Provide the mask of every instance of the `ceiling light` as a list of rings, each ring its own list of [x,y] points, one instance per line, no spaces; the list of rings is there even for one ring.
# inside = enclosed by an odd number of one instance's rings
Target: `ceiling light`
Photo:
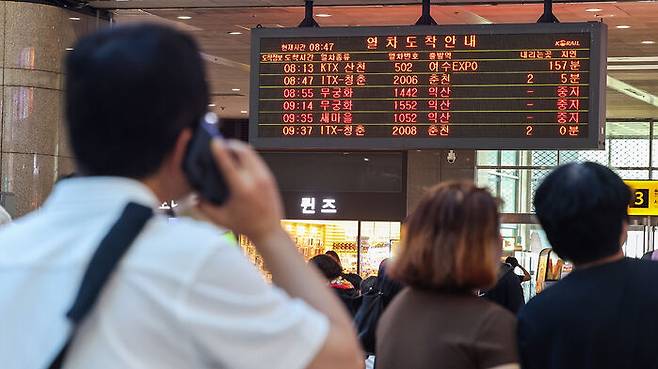
[[[216,107],[216,104],[215,103],[212,103],[208,104],[208,107]]]
[[[193,18],[190,16],[177,16],[177,19],[182,20],[189,20]]]
[[[232,88],[231,90],[235,92],[238,92],[242,90],[239,88]]]
[[[75,21],[79,21],[82,19],[78,17],[69,17],[69,20]]]
[[[655,44],[655,41],[649,40],[645,40],[640,43],[642,44],[648,45],[652,44]]]
[[[591,12],[598,12],[604,10],[600,8],[589,8],[584,11]]]
[[[326,17],[330,17],[332,16],[331,14],[321,13],[320,14],[316,14],[317,17],[326,18]]]
[[[242,35],[243,33],[239,31],[232,31],[227,33],[230,35]]]
[[[368,162],[370,159],[366,157],[365,156],[364,161]]]
[[[68,47],[64,50],[68,51],[72,51],[75,49],[71,47]]]
[[[248,112],[249,111],[243,110],[239,112],[242,114],[247,114]]]
[[[619,25],[615,27],[618,29],[628,29],[632,27],[629,25]]]

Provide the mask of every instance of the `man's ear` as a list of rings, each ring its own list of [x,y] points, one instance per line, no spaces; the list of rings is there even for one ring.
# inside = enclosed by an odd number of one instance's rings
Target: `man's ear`
[[[192,130],[189,128],[185,128],[180,133],[177,140],[173,151],[171,157],[172,164],[181,169],[182,171],[182,166],[185,156],[187,152],[187,149],[192,137]]]
[[[188,128],[184,128],[180,133],[176,141],[174,148],[166,159],[164,164],[162,173],[166,182],[166,186],[169,187],[171,194],[175,198],[182,196],[191,191],[191,187],[185,175],[183,168],[183,163],[187,152],[187,148],[192,138],[192,130]]]

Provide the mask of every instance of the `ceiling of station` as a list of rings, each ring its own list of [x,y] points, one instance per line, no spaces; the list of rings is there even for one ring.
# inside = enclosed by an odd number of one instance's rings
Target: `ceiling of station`
[[[265,27],[294,27],[303,19],[304,9],[299,6],[285,6],[303,3],[298,0],[226,0],[130,0],[126,1],[100,0],[91,4],[133,9],[114,9],[114,20],[119,23],[148,21],[165,23],[189,32],[198,40],[207,61],[209,78],[212,88],[214,109],[223,117],[246,117],[248,113],[250,46],[250,29],[260,24]],[[637,2],[593,3],[560,3],[555,5],[554,13],[563,22],[603,21],[609,26],[609,76],[631,86],[630,90],[607,88],[608,118],[658,118],[658,99],[652,100],[658,93],[658,2]],[[315,14],[328,15],[315,18],[323,26],[358,26],[415,24],[420,12],[419,1],[348,1],[353,6],[328,6],[346,1],[316,0]],[[432,15],[441,24],[524,23],[534,23],[544,10],[542,4],[505,4],[501,2],[497,5],[446,5],[432,6]],[[645,101],[654,101],[655,106],[628,95],[645,95]],[[169,5],[182,2],[189,6],[178,8],[165,8]],[[415,3],[411,5],[386,6],[386,3]],[[181,21],[180,16],[190,18]]]
[[[142,9],[183,8],[218,8],[241,7],[289,7],[300,6],[304,4],[304,0],[90,0],[89,5],[99,8],[118,9],[118,8],[127,9],[135,8]],[[400,5],[419,4],[421,0],[314,0],[315,6],[385,6]],[[454,4],[495,3],[499,4],[504,3],[539,3],[543,0],[498,0],[494,1],[490,0],[431,0],[431,3],[438,5]],[[567,3],[571,1],[559,0],[554,1]],[[596,2],[596,0],[587,0],[582,2]]]

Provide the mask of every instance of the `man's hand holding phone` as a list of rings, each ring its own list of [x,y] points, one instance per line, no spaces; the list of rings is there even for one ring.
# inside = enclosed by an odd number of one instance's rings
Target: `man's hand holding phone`
[[[280,236],[283,231],[280,224],[283,214],[283,206],[274,177],[265,163],[251,147],[237,140],[213,139],[211,146],[214,157],[228,187],[230,195],[224,204],[217,206],[201,199],[200,208],[212,221],[235,232],[246,236],[259,247],[266,240],[274,236]]]
[[[283,206],[274,177],[264,161],[249,146],[238,141],[214,138],[211,147],[211,151],[225,181],[229,195],[225,202],[219,206],[203,199],[199,207],[213,222],[246,236],[251,240],[263,258],[266,267],[271,273],[273,282],[293,297],[301,298],[316,309],[326,315],[330,322],[330,330],[322,348],[306,369],[327,369],[334,368],[355,369],[363,367],[363,354],[360,350],[351,319],[337,297],[327,286],[326,282],[317,269],[308,266],[297,250],[291,239],[281,226],[280,221],[283,216]]]

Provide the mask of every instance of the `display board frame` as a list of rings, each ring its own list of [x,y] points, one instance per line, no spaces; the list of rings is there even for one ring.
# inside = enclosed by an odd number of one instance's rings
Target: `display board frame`
[[[599,22],[577,23],[499,24],[473,25],[417,26],[338,27],[318,28],[252,28],[251,49],[250,116],[249,142],[258,149],[269,150],[286,150],[341,151],[348,150],[371,151],[395,151],[421,149],[595,149],[605,148],[605,121],[606,111],[605,94],[607,74],[607,26]],[[386,137],[349,137],[345,138],[323,137],[259,137],[260,60],[261,40],[265,38],[338,37],[358,36],[421,35],[476,34],[480,35],[505,34],[549,34],[551,33],[590,33],[590,55],[588,133],[587,137],[541,138],[511,137],[479,137],[467,138],[451,137],[431,138],[409,137],[390,138]]]

